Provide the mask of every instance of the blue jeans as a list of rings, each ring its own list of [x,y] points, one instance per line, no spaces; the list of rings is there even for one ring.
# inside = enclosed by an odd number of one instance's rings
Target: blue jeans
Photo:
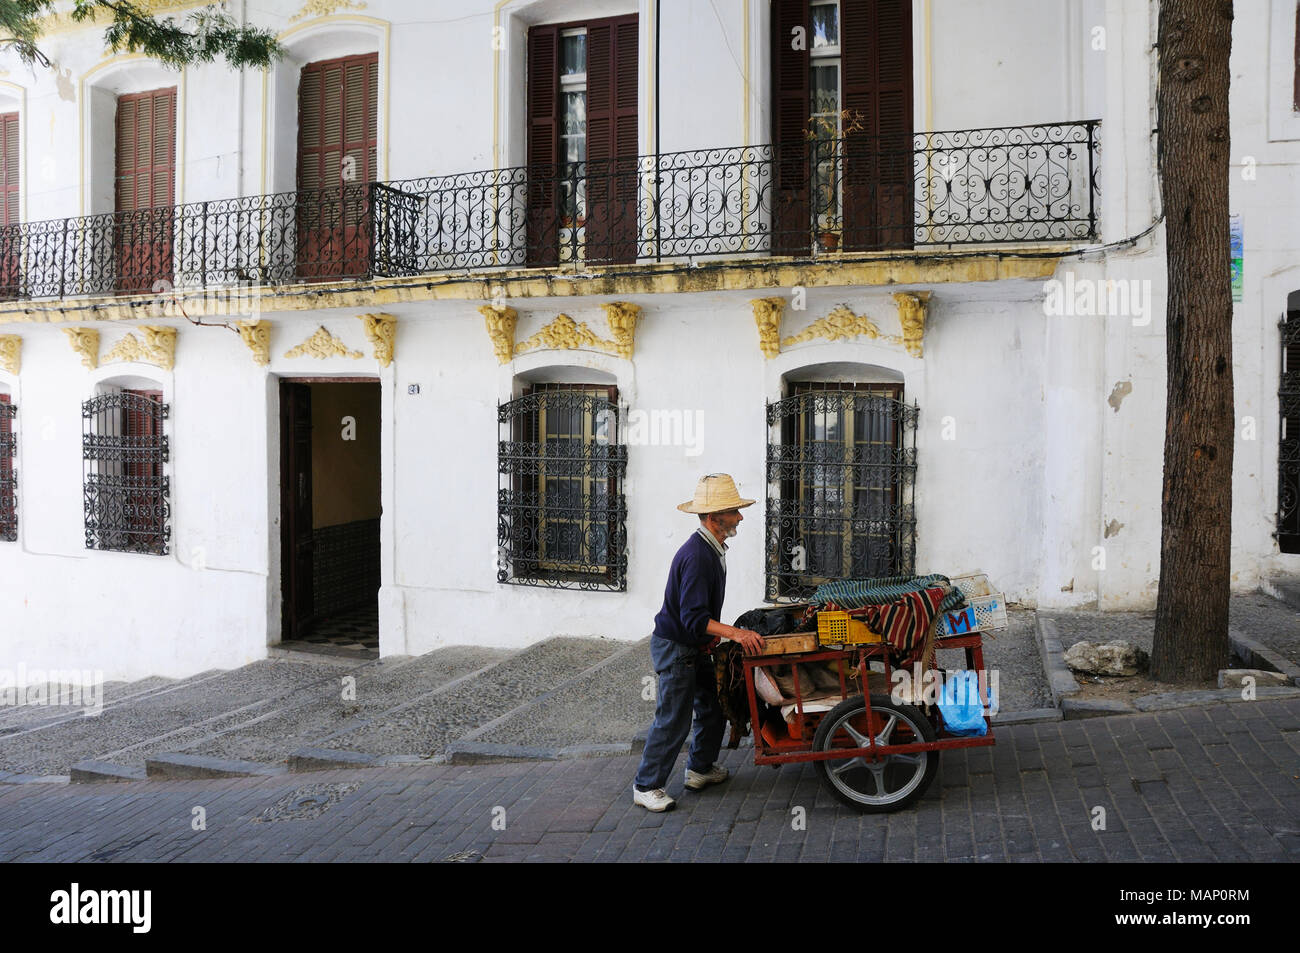
[[[646,740],[643,756],[634,783],[638,788],[651,790],[665,787],[675,761],[690,730],[693,709],[696,727],[687,762],[688,769],[706,773],[719,755],[725,728],[725,719],[717,696],[716,681],[711,658],[693,647],[652,636],[650,644],[651,658],[658,677],[656,715]]]

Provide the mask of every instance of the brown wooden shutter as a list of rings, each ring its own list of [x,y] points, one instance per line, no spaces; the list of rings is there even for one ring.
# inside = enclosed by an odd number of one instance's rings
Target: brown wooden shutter
[[[812,229],[810,195],[809,145],[806,136],[810,114],[810,17],[808,0],[771,0],[772,130],[775,198],[773,212],[772,254],[781,255],[807,255],[810,250]],[[796,28],[803,29],[804,49],[793,49]]]
[[[0,225],[6,226],[0,236],[0,301],[17,297],[21,293],[20,256],[20,238],[17,227],[20,217],[19,173],[20,169],[19,113],[0,114]]]
[[[843,109],[862,115],[862,131],[846,137],[844,163],[844,232],[841,246],[847,250],[911,247],[913,241],[912,64],[911,0],[841,0]]]
[[[559,195],[556,184],[559,173],[559,26],[548,25],[529,28],[527,47],[528,190],[526,262],[530,265],[545,266],[558,264]]]
[[[377,176],[377,112],[378,56],[377,52],[308,63],[300,73],[299,114],[298,186],[299,274],[305,277],[338,277],[363,273],[369,265],[368,186]]]
[[[0,189],[4,195],[0,204],[0,224],[10,225],[19,223],[19,172],[20,168],[19,153],[19,113],[14,112],[0,115]]]
[[[1294,87],[1293,106],[1294,110],[1300,112],[1300,3],[1297,7],[1294,41],[1295,45],[1294,60]]]
[[[175,195],[176,88],[163,89],[119,96],[116,115],[115,206],[117,213],[117,291],[131,293],[152,291],[157,282],[172,280],[172,249]]]
[[[115,203],[117,211],[130,211],[174,204],[175,156],[175,101],[176,89],[172,88],[118,96],[117,116],[116,187]]]
[[[634,262],[637,242],[636,159],[638,148],[638,21],[636,15],[590,21],[587,25],[587,186],[586,260],[596,262]]]

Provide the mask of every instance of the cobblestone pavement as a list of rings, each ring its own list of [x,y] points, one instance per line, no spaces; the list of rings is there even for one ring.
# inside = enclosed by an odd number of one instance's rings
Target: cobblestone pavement
[[[0,787],[0,861],[652,861],[802,860],[807,861],[1300,861],[1300,700],[1286,699],[999,729],[996,746],[944,752],[941,774],[916,808],[888,815],[858,815],[835,802],[810,766],[755,767],[749,748],[724,753],[734,778],[702,793],[681,792],[681,762],[668,791],[679,798],[678,810],[657,816],[630,805],[634,758],[460,766],[416,766],[211,781],[67,785],[29,784]]]

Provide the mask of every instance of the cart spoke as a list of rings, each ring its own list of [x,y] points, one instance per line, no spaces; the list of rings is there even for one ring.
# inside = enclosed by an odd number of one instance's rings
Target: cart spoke
[[[876,737],[876,744],[881,745],[888,745],[890,737],[898,721],[897,714],[891,712],[889,716],[888,720]]]
[[[888,793],[886,788],[885,777],[886,761],[879,761],[866,764],[873,778],[875,786],[875,795],[878,797]]]
[[[856,747],[869,747],[871,744],[870,738],[866,735],[856,730],[850,723],[846,721],[843,726],[845,730],[856,743]]]
[[[837,776],[850,769],[862,767],[869,767],[868,763],[864,761],[861,757],[856,757],[834,768],[831,768],[831,773]]]

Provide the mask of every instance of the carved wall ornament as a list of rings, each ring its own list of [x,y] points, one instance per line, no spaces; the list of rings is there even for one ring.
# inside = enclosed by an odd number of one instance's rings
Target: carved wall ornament
[[[311,336],[295,347],[285,352],[284,357],[289,358],[308,356],[321,360],[336,356],[348,357],[354,359],[363,358],[363,352],[349,349],[341,340],[335,337],[321,325]]]
[[[75,352],[81,355],[81,362],[87,369],[96,369],[98,362],[99,340],[99,334],[98,330],[86,328],[62,328]]]
[[[116,343],[104,357],[104,363],[117,362],[139,362],[152,364],[166,370],[173,370],[177,329],[166,327],[142,326],[137,329],[142,336],[138,339],[134,332],[128,334]]]
[[[22,338],[18,335],[0,335],[0,367],[14,375],[18,375],[20,370]]]
[[[625,302],[616,302],[603,305],[613,337],[617,356],[631,360],[634,350],[635,329],[641,312],[640,306]]]
[[[780,350],[780,328],[782,316],[787,302],[783,297],[769,297],[750,300],[759,334],[759,346],[766,359],[776,357]]]
[[[389,366],[394,358],[396,325],[397,319],[394,315],[380,313],[376,314],[364,314],[359,316],[367,338],[373,346],[375,359],[383,367]]]
[[[826,316],[813,322],[798,335],[787,337],[781,342],[783,347],[788,347],[818,338],[834,341],[863,336],[873,339],[880,338],[880,328],[865,315],[857,315],[845,305],[839,305]]]
[[[290,19],[291,23],[311,17],[331,15],[341,10],[359,11],[366,9],[366,3],[349,0],[308,0]]]
[[[923,356],[922,342],[930,292],[895,293],[893,297],[897,304],[904,345],[911,356],[918,358]]]
[[[270,361],[270,344],[271,322],[266,320],[238,320],[235,326],[242,340],[252,353],[254,361],[258,366],[267,366]]]
[[[583,322],[575,322],[569,315],[561,313],[531,337],[516,345],[514,353],[519,354],[536,348],[555,349],[575,349],[586,348],[612,354],[619,354],[618,345],[613,341],[601,339]]]
[[[483,305],[477,309],[485,318],[486,328],[492,343],[495,354],[500,364],[506,364],[511,361],[514,351],[514,340],[517,323],[517,310],[507,306]]]

